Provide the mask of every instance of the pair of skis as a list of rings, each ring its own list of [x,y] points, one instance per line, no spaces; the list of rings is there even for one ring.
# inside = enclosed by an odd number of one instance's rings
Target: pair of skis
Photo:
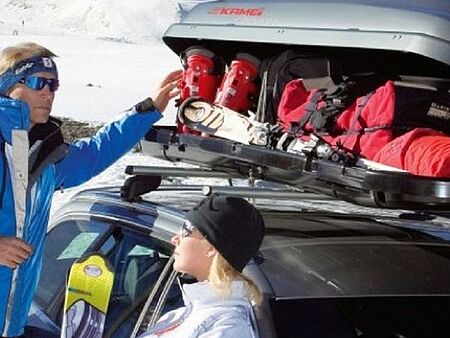
[[[82,257],[73,263],[68,275],[65,298],[63,320],[61,332],[61,338],[102,338],[104,328],[105,320],[114,279],[114,273],[112,268],[106,258],[102,255],[98,253],[91,253]],[[173,258],[171,258],[158,279],[136,323],[130,338],[135,338],[141,326],[148,311],[151,302],[155,296],[160,284],[164,282],[168,270],[172,266]],[[169,275],[170,285],[172,284],[176,276],[176,272]],[[161,305],[159,302],[156,311],[161,311]],[[166,287],[163,292],[168,292],[168,287]]]
[[[61,332],[61,338],[101,338],[104,330],[104,325],[114,278],[113,270],[107,260],[103,255],[96,253],[92,253],[82,257],[73,263],[68,276],[65,298],[63,320]]]

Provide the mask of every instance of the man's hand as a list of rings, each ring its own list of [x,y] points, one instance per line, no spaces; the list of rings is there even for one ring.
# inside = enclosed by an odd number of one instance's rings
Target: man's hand
[[[32,248],[29,244],[22,240],[18,238],[14,237],[0,237],[0,265],[6,266],[10,268],[15,268],[26,259],[30,256],[32,252]]]
[[[153,98],[154,103],[157,109],[161,112],[165,110],[170,100],[180,94],[180,90],[174,90],[178,85],[178,81],[181,79],[183,71],[181,70],[177,70],[168,74],[158,87],[158,88]]]

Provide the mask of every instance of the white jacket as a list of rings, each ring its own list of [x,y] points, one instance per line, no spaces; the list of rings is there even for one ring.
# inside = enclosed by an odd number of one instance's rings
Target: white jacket
[[[224,299],[220,297],[208,282],[202,282],[191,284],[186,284],[181,287],[185,306],[169,312],[162,316],[156,324],[142,335],[138,338],[152,338],[157,337],[170,338],[174,337],[187,338],[257,338],[258,336],[252,308],[245,291],[244,284],[239,281],[232,282],[232,291],[230,297]]]

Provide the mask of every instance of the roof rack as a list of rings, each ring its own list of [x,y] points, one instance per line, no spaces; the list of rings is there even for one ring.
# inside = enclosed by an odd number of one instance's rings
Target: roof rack
[[[131,165],[126,167],[125,173],[131,175],[153,176],[170,177],[193,177],[216,178],[244,178],[244,176],[236,173],[229,173],[215,170],[200,168],[184,168],[153,166],[135,166]]]
[[[403,172],[377,170],[367,167],[317,158],[310,154],[285,152],[252,145],[247,145],[224,139],[186,134],[177,134],[174,129],[162,126],[152,128],[141,143],[144,154],[157,158],[173,162],[181,162],[196,165],[207,170],[216,170],[220,172],[227,172],[240,175],[251,180],[257,179],[287,185],[297,190],[305,190],[322,194],[359,205],[379,208],[421,210],[448,210],[450,206],[450,178],[439,178],[418,176]]]
[[[134,175],[126,179],[121,189],[121,198],[128,201],[135,201],[139,199],[141,195],[157,190],[176,189],[177,186],[173,186],[161,185],[162,178],[173,177],[187,177],[222,178],[226,179],[237,178],[248,178],[247,176],[223,172],[211,169],[195,168],[181,168],[154,166],[127,166],[125,170],[125,174]],[[269,188],[250,186],[252,187],[230,186],[198,185],[194,187],[200,189],[203,195],[207,196],[214,193],[223,194],[237,195],[244,198],[280,199],[299,200],[297,199],[329,200],[333,197],[309,192],[291,187],[287,188],[283,185],[275,186]],[[189,185],[184,187],[192,189],[193,186]]]
[[[297,190],[274,188],[241,187],[217,186],[213,186],[205,185],[202,190],[202,193],[207,196],[214,193],[221,194],[229,194],[238,195],[244,198],[252,198],[275,199],[282,199],[295,200],[302,199],[321,200],[329,200],[333,199],[332,197],[325,195],[308,192]]]

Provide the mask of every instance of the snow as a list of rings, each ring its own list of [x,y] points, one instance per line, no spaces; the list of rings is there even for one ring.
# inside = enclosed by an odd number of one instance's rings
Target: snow
[[[75,33],[96,36],[107,36],[117,38],[124,38],[130,41],[159,40],[164,30],[173,20],[177,15],[177,1],[173,0],[162,1],[158,0],[130,0],[126,1],[118,0],[16,0],[0,0],[0,14],[2,18],[0,33],[5,34],[11,33],[15,29],[25,34],[42,35],[55,35]]]

